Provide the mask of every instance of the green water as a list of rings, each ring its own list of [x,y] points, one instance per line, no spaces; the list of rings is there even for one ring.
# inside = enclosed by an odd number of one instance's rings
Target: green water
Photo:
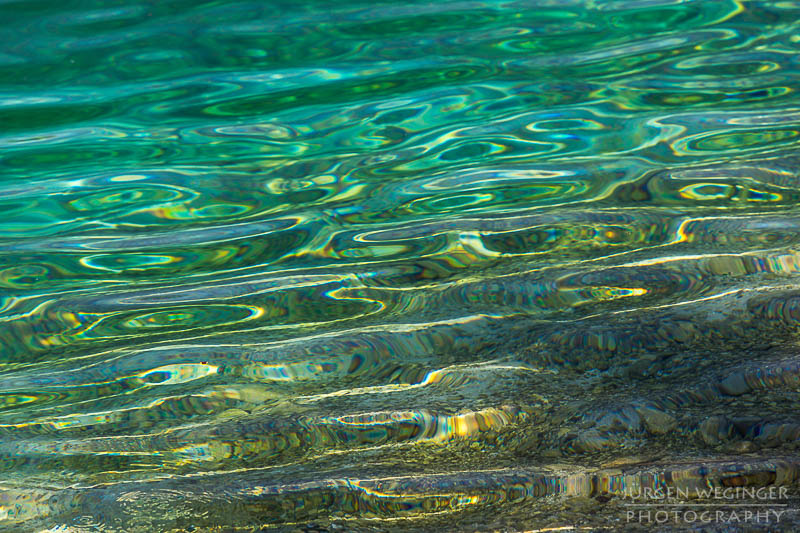
[[[243,531],[516,531],[576,527],[586,530],[799,530],[800,328],[800,5],[797,1],[641,0],[329,2],[2,0],[0,4],[0,356],[0,531],[74,532]],[[668,509],[721,509],[698,490],[723,487],[788,489],[781,519],[700,522],[687,516],[657,524],[628,516],[642,488],[685,491]]]

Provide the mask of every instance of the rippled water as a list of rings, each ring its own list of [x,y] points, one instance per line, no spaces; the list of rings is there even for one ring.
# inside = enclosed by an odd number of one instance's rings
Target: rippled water
[[[631,489],[718,487],[799,487],[800,274],[800,3],[793,1],[668,0],[323,2],[3,0],[0,8],[0,288],[0,531],[512,531],[550,527],[655,528],[627,518]],[[792,510],[778,526],[793,531],[800,519]],[[701,527],[685,519],[662,527]],[[740,524],[713,524],[719,530],[739,530]]]

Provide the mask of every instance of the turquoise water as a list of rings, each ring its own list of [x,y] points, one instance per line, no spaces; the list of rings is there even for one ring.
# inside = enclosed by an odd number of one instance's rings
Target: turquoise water
[[[670,0],[325,2],[0,0],[0,264],[0,531],[515,531],[570,527],[649,530],[654,524],[627,516],[641,488],[686,490],[676,505],[718,505],[696,491],[718,487],[789,488],[785,510],[798,508],[800,335],[800,3],[793,1]],[[752,528],[800,529],[797,512]],[[662,528],[700,528],[684,514]],[[740,530],[741,524],[716,520],[714,531]]]

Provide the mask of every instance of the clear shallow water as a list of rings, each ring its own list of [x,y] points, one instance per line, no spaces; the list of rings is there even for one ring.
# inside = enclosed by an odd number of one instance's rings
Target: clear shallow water
[[[0,2],[0,203],[0,529],[12,531],[252,531],[519,530],[546,527],[652,527],[626,518],[626,495],[642,487],[686,489],[736,486],[797,488],[800,367],[796,344],[800,320],[799,103],[800,4],[796,2],[310,2],[18,2]],[[788,513],[780,526],[792,531],[799,519]]]

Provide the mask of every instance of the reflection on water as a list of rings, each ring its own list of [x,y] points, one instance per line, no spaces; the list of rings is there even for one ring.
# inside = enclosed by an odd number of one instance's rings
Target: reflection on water
[[[702,491],[729,487],[786,489],[782,520],[745,524],[758,530],[799,529],[800,362],[796,346],[800,325],[800,155],[800,3],[753,0],[342,2],[152,1],[2,1],[0,68],[0,466],[0,529],[14,532],[539,530],[564,527],[647,530],[654,525],[628,515],[642,489],[683,491],[675,509],[719,505]],[[729,532],[745,526],[729,520],[705,525]],[[685,516],[662,527],[702,527]]]

